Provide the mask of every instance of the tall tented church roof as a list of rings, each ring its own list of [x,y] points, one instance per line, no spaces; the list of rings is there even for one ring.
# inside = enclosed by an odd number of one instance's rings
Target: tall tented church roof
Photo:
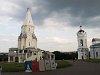
[[[30,8],[27,8],[27,11],[25,19],[23,25],[34,25],[33,22],[32,18],[32,14]]]

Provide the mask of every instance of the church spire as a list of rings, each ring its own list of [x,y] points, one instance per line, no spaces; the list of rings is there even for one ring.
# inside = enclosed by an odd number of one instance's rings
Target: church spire
[[[30,8],[27,8],[27,11],[25,19],[23,25],[33,25],[32,15],[31,10]]]

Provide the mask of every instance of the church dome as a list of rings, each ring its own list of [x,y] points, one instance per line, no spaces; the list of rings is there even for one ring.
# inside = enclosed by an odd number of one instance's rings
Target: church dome
[[[85,35],[86,33],[84,30],[80,29],[77,34],[78,35]]]
[[[85,31],[81,28],[83,26],[80,26],[80,30],[77,32],[77,36],[80,37],[80,36],[83,37],[87,36]]]
[[[80,26],[80,31],[79,29],[78,33],[85,33],[85,32],[82,28],[82,26]]]
[[[93,37],[92,42],[96,41]]]
[[[84,30],[80,30],[77,32],[86,32]]]

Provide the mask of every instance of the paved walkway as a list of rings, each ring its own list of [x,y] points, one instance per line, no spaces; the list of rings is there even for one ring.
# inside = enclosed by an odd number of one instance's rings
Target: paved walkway
[[[17,72],[19,73],[2,73],[2,75],[100,75],[100,64],[90,63],[79,61],[74,61],[76,62],[68,61],[73,64],[73,66],[68,68],[63,69],[59,69],[52,71],[40,72],[30,73],[20,72],[22,73]]]

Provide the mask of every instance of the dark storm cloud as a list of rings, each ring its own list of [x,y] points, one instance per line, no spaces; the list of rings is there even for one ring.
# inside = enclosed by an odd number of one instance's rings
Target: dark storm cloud
[[[53,11],[57,11],[65,8],[68,9],[66,8],[70,8],[70,11],[69,12],[74,16],[90,17],[96,16],[100,15],[100,0],[48,0],[48,6],[49,10]]]
[[[58,11],[62,11],[63,9],[65,10],[64,13],[65,11],[64,15],[65,14],[69,13],[71,16],[73,18],[68,20],[71,22],[71,26],[79,26],[79,23],[82,22],[82,24],[87,25],[89,27],[95,27],[99,26],[100,22],[99,23],[100,19],[100,18],[99,18],[95,20],[92,19],[98,16],[100,16],[100,0],[29,0],[31,1],[24,0],[20,1],[16,0],[14,1],[10,1],[13,3],[19,6],[19,8],[16,8],[18,9],[14,8],[14,7],[12,8],[17,10],[14,11],[14,14],[8,14],[11,16],[15,19],[18,20],[23,20],[25,15],[26,9],[28,7],[37,7],[36,13],[35,14],[33,9],[32,13],[33,11],[33,20],[35,21],[36,25],[42,25],[42,24],[44,20],[45,19],[52,16],[52,13],[55,12],[59,14],[58,16],[62,17],[59,15],[63,13],[63,11],[62,13]],[[79,21],[75,19],[78,17],[80,17],[80,20]],[[66,15],[65,17],[67,17]]]
[[[8,15],[14,19],[15,20],[19,21],[23,21],[25,17],[27,9],[28,8],[29,8],[33,9],[32,13],[33,15],[33,19],[36,23],[37,25],[42,23],[43,19],[47,17],[47,13],[41,13],[44,12],[45,8],[44,7],[46,6],[46,2],[45,1],[37,0],[39,1],[35,0],[29,0],[31,1],[26,0],[22,0],[20,1],[16,0],[12,1],[12,0],[9,2],[12,3],[18,6],[18,8],[12,6],[13,12],[12,13],[5,13],[4,16],[6,14],[8,17]],[[34,10],[35,7],[36,10]],[[34,13],[35,12],[37,13]]]
[[[84,24],[90,26],[88,27],[93,27],[91,26],[95,27],[100,26],[99,23],[100,25],[100,18],[97,20],[92,20],[92,18],[99,16],[100,16],[100,0],[48,0],[48,5],[47,9],[52,12],[54,11],[58,11],[64,9],[70,9],[68,11],[73,17],[74,18],[73,21],[70,22],[72,22],[72,26],[75,26],[79,24],[80,21],[82,22]],[[80,20],[79,22],[75,20],[75,17],[80,17],[81,20]]]

